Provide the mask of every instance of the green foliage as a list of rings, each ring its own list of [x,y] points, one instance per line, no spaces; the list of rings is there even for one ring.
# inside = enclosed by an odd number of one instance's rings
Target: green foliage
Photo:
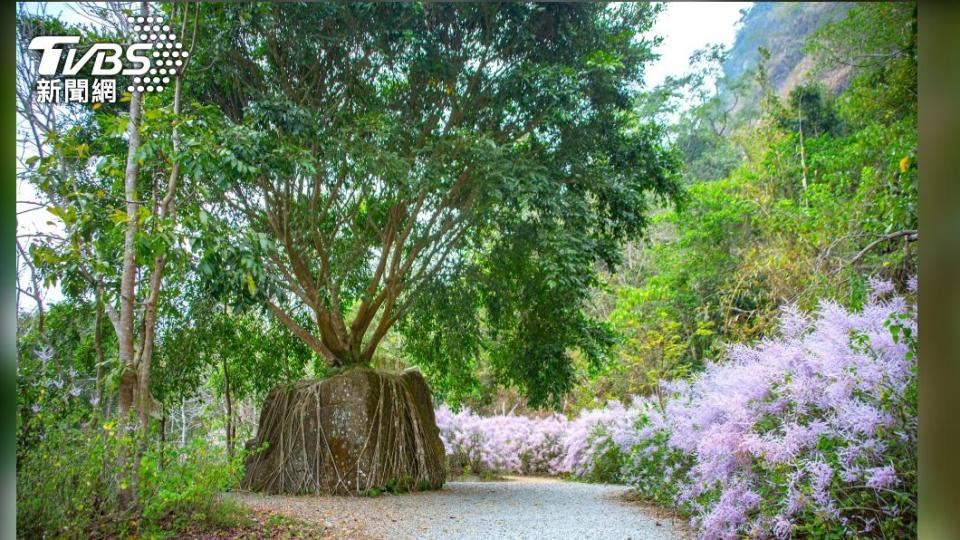
[[[850,88],[834,97],[818,81],[798,85],[783,102],[769,88],[760,118],[737,128],[726,138],[742,150],[745,159],[723,179],[694,182],[706,157],[687,153],[684,164],[692,183],[684,208],[657,213],[651,233],[653,242],[631,246],[623,272],[607,274],[594,302],[617,333],[616,361],[597,372],[584,365],[578,367],[581,383],[574,394],[573,408],[588,406],[594,398],[625,399],[632,393],[659,394],[659,379],[681,377],[699,368],[704,358],[716,358],[725,343],[748,342],[770,334],[780,306],[793,303],[810,310],[821,297],[842,298],[847,305],[858,306],[866,293],[865,276],[881,276],[905,288],[908,278],[916,274],[917,195],[915,57],[909,56],[913,10],[908,5],[866,4],[850,10],[850,18],[824,28],[811,38],[814,43],[844,44],[844,56],[889,53],[883,60],[857,67]],[[693,133],[715,134],[707,120],[718,111],[712,93],[705,92],[703,104],[686,112],[679,125],[690,125]],[[853,41],[850,20],[872,22],[856,32],[867,34]],[[679,136],[675,144],[687,144],[688,139]],[[761,86],[768,83],[761,69]]]
[[[662,130],[630,110],[644,63],[651,59],[650,43],[635,36],[650,26],[658,7],[643,4],[497,5],[394,4],[252,5],[226,4],[209,8],[195,61],[213,66],[192,89],[200,101],[217,104],[224,117],[205,151],[220,204],[211,205],[224,235],[204,248],[201,270],[220,291],[248,288],[258,301],[271,302],[295,318],[310,312],[306,341],[332,365],[368,363],[390,329],[399,329],[410,361],[424,367],[443,391],[466,395],[478,388],[482,372],[522,391],[533,404],[557,403],[572,382],[571,351],[596,365],[613,344],[608,327],[584,311],[597,262],[615,268],[622,243],[643,233],[650,205],[679,199],[675,155],[666,148]]]
[[[835,108],[834,100],[827,94],[822,84],[809,84],[796,86],[790,93],[787,102],[787,106],[779,111],[776,120],[779,129],[786,132],[803,130],[804,137],[813,138],[824,134],[837,135],[842,125]]]
[[[80,302],[61,302],[47,307],[43,332],[39,331],[35,317],[24,317],[20,326],[28,330],[19,338],[17,444],[18,535],[25,538],[70,536],[78,530],[97,536],[131,535],[161,537],[176,535],[176,531],[231,527],[246,520],[246,511],[219,499],[221,493],[237,484],[243,452],[229,460],[223,447],[207,439],[190,439],[185,446],[160,440],[155,431],[146,442],[140,436],[122,431],[116,418],[101,416],[105,403],[97,403],[95,354],[92,305]],[[116,356],[114,339],[103,339],[106,372],[102,391],[106,401],[116,390]],[[162,376],[154,383],[159,391],[178,373],[164,356]],[[179,392],[193,392],[200,382],[199,377],[178,382]],[[130,503],[121,503],[120,490],[136,486],[136,498]],[[217,341],[201,335],[210,349],[220,345]],[[161,348],[182,346],[183,342],[161,342]],[[238,370],[239,389],[245,385],[242,370]]]
[[[807,50],[816,57],[820,69],[828,69],[839,65],[854,68],[857,80],[841,105],[849,112],[848,116],[861,124],[887,123],[917,114],[917,6],[915,2],[892,2],[873,5],[859,5],[848,11],[845,18],[819,29],[807,43]]]
[[[162,369],[154,382],[159,399],[188,397],[205,382],[210,384],[217,394],[223,396],[228,382],[232,398],[239,401],[249,396],[259,403],[275,384],[301,379],[310,374],[318,375],[324,372],[323,364],[318,362],[315,354],[285,327],[252,309],[236,309],[220,304],[201,294],[194,298],[190,305],[190,310],[171,320],[170,324],[159,341],[158,359]]]
[[[687,184],[696,182],[717,180],[727,177],[743,159],[742,151],[729,137],[737,122],[736,110],[744,94],[752,89],[746,76],[735,79],[724,77],[721,68],[727,61],[730,52],[717,44],[694,52],[690,59],[690,73],[678,79],[670,78],[658,89],[653,92],[653,96],[666,92],[669,99],[680,100],[685,108],[681,114],[676,114],[680,105],[663,104],[668,108],[672,106],[676,118],[671,120],[667,128],[673,138],[673,146],[678,152],[683,162],[682,175]],[[658,105],[653,112],[664,107]],[[646,102],[651,97],[643,97]],[[654,97],[655,105],[658,98]]]
[[[324,528],[319,525],[305,522],[279,514],[271,514],[263,523],[263,527],[262,531],[254,531],[257,535],[268,538],[281,538],[287,540],[303,538],[323,538],[323,534]]]
[[[139,437],[121,431],[116,422],[95,417],[81,425],[43,410],[31,417],[26,427],[40,439],[34,444],[18,446],[17,503],[17,521],[18,537],[29,538],[71,535],[79,530],[93,536],[134,535],[152,537],[168,537],[189,526],[217,527],[230,524],[244,517],[239,508],[219,502],[219,493],[236,484],[242,461],[239,457],[232,461],[226,459],[221,448],[213,447],[199,439],[182,448],[152,444],[144,449]],[[138,471],[120,469],[116,466],[121,455],[130,456],[143,451]],[[136,501],[122,504],[118,489],[126,489],[136,480]]]
[[[53,237],[40,239],[31,245],[31,255],[46,284],[57,284],[68,298],[78,298],[96,291],[99,285],[110,299],[115,292],[103,284],[119,282],[124,233],[127,223],[123,178],[127,147],[125,133],[129,119],[126,112],[104,107],[96,111],[82,110],[59,130],[48,134],[48,153],[36,159],[24,175],[50,205],[48,211],[64,228],[63,240]],[[146,97],[140,133],[144,140],[139,156],[141,169],[137,188],[139,193],[154,194],[159,192],[158,179],[167,177],[170,158],[175,157],[188,184],[182,191],[195,193],[178,199],[176,215],[154,216],[155,209],[146,204],[140,206],[135,244],[137,260],[144,263],[165,256],[168,274],[183,274],[190,261],[190,253],[182,249],[189,236],[188,230],[178,225],[179,218],[190,221],[198,210],[203,186],[189,185],[205,155],[197,151],[207,130],[207,115],[211,109],[197,106],[174,118],[169,96],[162,94]],[[181,141],[178,152],[173,152],[170,134],[174,125],[178,125]]]

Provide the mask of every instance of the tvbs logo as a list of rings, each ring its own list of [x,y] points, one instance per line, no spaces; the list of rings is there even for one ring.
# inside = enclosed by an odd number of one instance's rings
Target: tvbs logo
[[[34,38],[28,48],[42,52],[37,72],[42,77],[37,81],[36,97],[38,102],[90,102],[89,79],[71,79],[86,67],[90,67],[89,73],[93,78],[93,102],[116,102],[116,80],[103,78],[121,75],[131,77],[132,82],[126,89],[130,92],[160,92],[183,67],[189,54],[167,24],[159,17],[140,17],[127,18],[134,42],[126,45],[115,43],[94,43],[79,59],[76,45],[81,41],[79,36],[42,36]],[[50,80],[44,77],[58,77]]]

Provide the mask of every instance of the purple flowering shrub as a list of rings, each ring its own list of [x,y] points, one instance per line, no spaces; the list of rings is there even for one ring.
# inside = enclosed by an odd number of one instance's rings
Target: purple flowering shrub
[[[674,506],[689,516],[703,538],[827,536],[898,536],[915,531],[916,513],[917,432],[916,309],[884,282],[872,282],[873,292],[861,310],[850,311],[833,302],[824,302],[813,316],[789,307],[782,312],[779,337],[748,346],[732,346],[723,361],[709,364],[703,372],[687,380],[663,383],[670,396],[663,405],[640,397],[627,406],[612,401],[604,408],[585,411],[572,421],[558,414],[540,420],[509,415],[483,418],[465,410],[455,414],[442,405],[437,418],[453,469],[469,466],[475,471],[560,474],[591,480],[627,482],[650,501]]]
[[[465,408],[459,412],[453,412],[444,404],[436,410],[436,419],[447,454],[449,469],[455,474],[471,473],[485,475],[500,473],[566,475],[598,481],[618,481],[620,470],[635,441],[634,430],[638,409],[625,407],[618,402],[609,402],[606,407],[585,412],[574,420],[555,414],[540,418],[530,418],[511,414],[482,417]]]
[[[582,411],[578,417],[569,423],[568,431],[563,439],[563,458],[561,472],[586,480],[604,482],[620,482],[622,478],[621,472],[632,449],[640,441],[636,425],[642,411],[648,407],[648,403],[637,397],[628,408],[618,401],[610,401],[602,408]]]
[[[490,475],[498,473],[537,474],[557,474],[560,470],[563,455],[561,443],[568,424],[567,419],[560,414],[537,419],[512,414],[482,417],[465,408],[459,412],[453,412],[444,404],[436,410],[436,419],[447,454],[449,469],[455,474],[469,474]]]
[[[726,538],[765,533],[781,538],[800,535],[822,536],[831,534],[886,535],[913,529],[916,517],[916,461],[917,435],[916,372],[916,312],[901,296],[890,296],[890,285],[878,282],[862,311],[850,312],[833,302],[824,302],[813,319],[795,309],[783,310],[780,338],[764,340],[754,346],[733,346],[724,362],[710,364],[698,378],[672,383],[673,398],[667,402],[662,419],[650,422],[661,434],[637,449],[633,482],[641,491],[661,500],[667,489],[679,507],[689,512],[705,538]],[[666,466],[659,473],[643,460],[643,452],[661,452]],[[694,459],[666,463],[679,452]],[[679,466],[682,481],[663,480],[677,473],[671,466]]]

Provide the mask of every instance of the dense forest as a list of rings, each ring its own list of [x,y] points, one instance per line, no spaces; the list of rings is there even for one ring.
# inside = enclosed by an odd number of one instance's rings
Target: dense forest
[[[268,537],[301,526],[283,521],[253,522],[247,507],[219,495],[239,489],[251,461],[265,403],[302,380],[335,380],[369,368],[395,377],[418,369],[429,388],[449,476],[524,474],[630,485],[638,498],[685,517],[701,537],[903,537],[915,534],[917,511],[917,20],[915,3],[757,4],[745,12],[733,47],[710,46],[694,53],[687,73],[645,90],[641,74],[655,54],[647,35],[662,5],[451,5],[417,4],[214,4],[87,7],[96,25],[74,25],[18,7],[18,108],[23,134],[19,180],[36,192],[35,212],[47,212],[51,227],[18,236],[17,531],[22,537],[171,537],[230,529]],[[188,50],[160,92],[126,91],[116,103],[58,106],[36,103],[38,54],[27,46],[36,35],[75,35],[91,41],[118,38],[148,12],[165,18]],[[438,487],[397,478],[355,490],[370,496]],[[52,286],[63,298],[45,301]]]

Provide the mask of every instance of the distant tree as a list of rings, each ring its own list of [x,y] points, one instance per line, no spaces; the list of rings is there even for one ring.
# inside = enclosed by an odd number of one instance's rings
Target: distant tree
[[[731,139],[732,134],[741,121],[735,113],[748,86],[746,78],[732,79],[725,77],[722,68],[730,53],[721,45],[712,45],[696,51],[691,55],[690,64],[693,70],[688,76],[689,94],[688,98],[693,103],[670,129],[676,133],[675,146],[680,152],[684,164],[683,171],[686,182],[718,180],[727,177],[742,159],[742,152]]]
[[[842,105],[849,110],[849,115],[861,125],[874,121],[889,123],[905,116],[916,116],[918,99],[917,88],[918,75],[917,64],[917,7],[915,2],[859,3],[841,20],[825,25],[812,35],[805,48],[816,58],[819,68],[826,69],[842,66],[851,68],[860,82]]]
[[[225,430],[228,453],[232,454],[236,444],[237,404],[247,398],[262,399],[275,384],[303,378],[310,361],[316,357],[306,345],[283,326],[249,309],[235,309],[230,304],[219,302],[208,297],[194,296],[190,301],[188,310],[176,317],[168,317],[168,327],[160,342],[158,358],[160,370],[155,382],[157,394],[163,403],[181,403],[207,384],[223,401]]]
[[[835,135],[839,133],[842,127],[841,120],[836,112],[834,101],[826,92],[821,84],[803,84],[796,87],[790,92],[785,108],[779,111],[777,119],[778,126],[783,130],[796,132],[802,128],[805,137],[816,137],[824,134]]]

